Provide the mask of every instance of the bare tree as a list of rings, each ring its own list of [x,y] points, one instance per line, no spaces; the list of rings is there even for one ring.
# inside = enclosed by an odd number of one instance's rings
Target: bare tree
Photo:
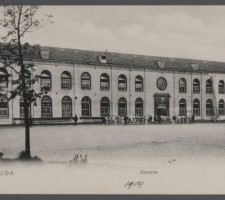
[[[37,82],[40,77],[39,75],[31,76],[31,72],[35,72],[33,61],[40,47],[37,45],[31,46],[27,43],[22,43],[22,40],[25,35],[34,31],[36,31],[46,25],[52,23],[52,16],[47,14],[42,19],[38,19],[37,15],[39,8],[38,6],[7,6],[2,8],[3,10],[3,18],[0,22],[0,26],[4,28],[6,34],[0,38],[5,42],[0,44],[0,48],[1,54],[0,61],[2,64],[2,68],[5,69],[10,68],[13,73],[5,76],[3,81],[8,81],[11,75],[11,83],[14,86],[12,90],[8,90],[4,88],[0,88],[0,92],[6,90],[10,95],[9,100],[13,99],[17,96],[22,96],[24,103],[24,114],[25,136],[25,153],[24,157],[28,159],[32,158],[31,157],[30,146],[30,128],[29,111],[30,105],[36,101],[36,99],[41,97],[45,93],[50,89],[45,86],[38,92],[33,90],[31,86]],[[17,76],[13,76],[14,73]]]

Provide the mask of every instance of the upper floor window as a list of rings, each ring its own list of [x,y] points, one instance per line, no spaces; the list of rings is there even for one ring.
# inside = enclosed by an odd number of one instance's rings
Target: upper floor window
[[[194,79],[193,84],[193,93],[200,93],[200,81],[198,79]]]
[[[64,96],[62,99],[62,117],[72,117],[72,99],[68,96]]]
[[[207,116],[212,115],[213,115],[213,103],[211,99],[208,99],[206,102],[206,114]]]
[[[193,113],[195,116],[199,116],[200,114],[200,101],[197,99],[196,98],[193,102]]]
[[[47,86],[50,90],[51,88],[51,84],[52,86],[51,81],[51,73],[49,71],[45,70],[43,71],[42,71],[41,75],[40,79],[41,77],[41,87]]]
[[[118,90],[121,91],[127,91],[127,80],[126,76],[122,74],[122,76],[121,74],[118,78]]]
[[[186,93],[186,80],[183,78],[182,77],[179,81],[179,92],[182,93]]]
[[[143,80],[142,76],[138,76],[140,75],[136,76],[135,81],[135,91],[138,92],[142,92],[143,90]]]
[[[186,115],[186,100],[185,99],[181,99],[179,103],[179,115]]]
[[[65,71],[61,74],[61,88],[64,89],[71,89],[71,74],[69,72]]]
[[[25,69],[24,73],[25,83],[27,87],[31,88],[31,74],[29,70]],[[22,80],[21,81],[22,83]]]
[[[224,101],[225,100],[221,99],[219,101],[219,115],[224,115],[225,114],[224,111]]]
[[[81,106],[82,116],[88,117],[86,116],[91,116],[91,99],[88,97],[83,97],[81,102]]]
[[[105,73],[101,75],[100,78],[100,90],[109,90],[110,88],[110,83],[108,74],[105,74]]]
[[[206,82],[206,93],[211,94],[212,92],[212,82],[209,78]]]
[[[224,81],[222,80],[220,80],[218,86],[218,93],[220,94],[224,94],[225,93],[224,90]]]
[[[89,73],[85,72],[81,74],[81,89],[84,90],[91,90],[91,77]]]
[[[0,118],[3,117],[8,117],[9,115],[8,109],[9,111],[8,104],[8,98],[5,96],[1,94],[0,95]]]
[[[8,87],[8,73],[6,69],[2,68],[0,68],[0,88]]]

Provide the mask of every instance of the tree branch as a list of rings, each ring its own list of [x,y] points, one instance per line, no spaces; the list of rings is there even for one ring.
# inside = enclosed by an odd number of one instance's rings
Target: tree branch
[[[20,34],[20,37],[24,37],[23,36],[26,32],[33,24],[33,22],[31,22],[31,23],[27,28],[23,30],[22,34]]]

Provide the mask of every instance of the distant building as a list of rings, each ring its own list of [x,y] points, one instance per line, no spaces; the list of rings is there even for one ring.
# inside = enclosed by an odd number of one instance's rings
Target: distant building
[[[34,85],[34,89],[40,90],[42,86],[46,85],[50,87],[50,92],[37,101],[37,106],[31,105],[30,112],[31,118],[38,123],[68,122],[76,113],[81,120],[90,119],[95,117],[115,115],[119,116],[144,115],[159,115],[172,117],[174,116],[188,116],[195,115],[195,120],[213,120],[217,119],[224,120],[225,116],[224,108],[225,92],[224,84],[225,78],[225,63],[208,61],[147,56],[105,52],[89,51],[49,47],[41,47],[35,55],[33,61],[36,66],[36,71],[31,73],[42,75],[40,81]],[[23,121],[24,112],[23,105],[23,100],[18,97],[12,100],[8,101],[9,94],[3,91],[0,93],[0,124],[17,124]],[[12,70],[10,72],[0,67],[0,87],[5,90],[9,90],[13,87],[7,79],[7,74],[14,74]]]

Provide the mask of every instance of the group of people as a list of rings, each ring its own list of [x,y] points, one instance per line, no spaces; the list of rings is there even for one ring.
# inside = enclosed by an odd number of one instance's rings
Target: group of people
[[[152,115],[144,116],[138,116],[132,115],[129,117],[125,116],[123,117],[115,115],[116,116],[112,115],[112,116],[103,117],[103,124],[110,125],[120,125],[139,124],[173,124],[171,123],[178,124],[193,124],[194,122],[194,115],[190,116],[173,116],[172,118],[168,116],[159,116],[161,115],[155,116],[153,117]]]
[[[88,159],[86,154],[85,156],[81,155],[75,154],[73,160],[70,160],[70,164],[85,163],[87,163]]]
[[[144,116],[140,116],[132,115],[129,117],[125,116],[123,117],[115,115],[110,116],[102,117],[102,123],[106,125],[119,125],[138,124],[180,124],[193,124],[194,122],[194,115],[190,116],[173,116],[172,118],[168,116],[163,116],[157,115],[153,117],[152,115]],[[74,117],[74,124],[76,127],[78,119],[77,115],[76,114]]]

